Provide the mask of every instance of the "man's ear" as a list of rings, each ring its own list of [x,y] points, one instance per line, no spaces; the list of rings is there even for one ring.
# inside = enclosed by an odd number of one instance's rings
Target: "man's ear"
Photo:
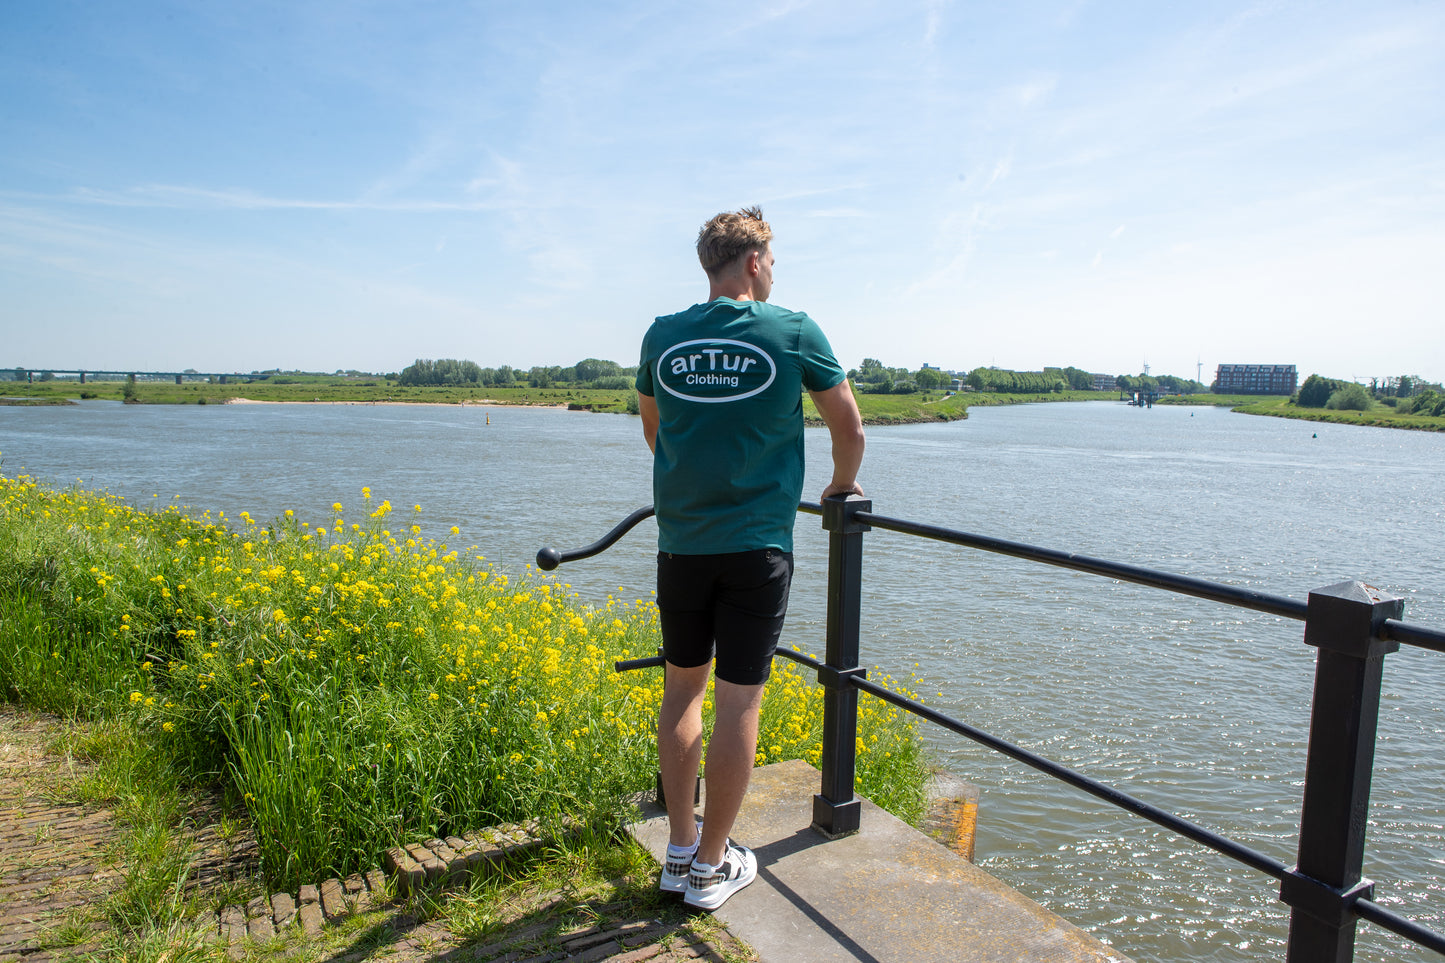
[[[745,265],[745,269],[748,276],[753,277],[759,275],[761,252],[755,249],[748,254]]]

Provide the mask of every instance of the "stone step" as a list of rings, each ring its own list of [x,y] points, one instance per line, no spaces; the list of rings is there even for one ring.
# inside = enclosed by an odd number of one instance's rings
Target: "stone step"
[[[798,760],[757,768],[731,836],[753,850],[759,862],[758,879],[712,913],[735,936],[753,949],[762,963],[1016,963],[1128,963],[1126,957],[969,863],[955,852],[863,799],[859,833],[831,840],[811,828],[813,797],[821,785],[818,771]],[[642,818],[629,829],[661,863],[668,840],[667,815],[653,803],[644,803]]]

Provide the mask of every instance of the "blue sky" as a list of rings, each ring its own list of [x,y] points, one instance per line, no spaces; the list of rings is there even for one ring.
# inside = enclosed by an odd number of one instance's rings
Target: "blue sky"
[[[1112,373],[1210,374],[1218,363],[1290,363],[1334,377],[1445,376],[1445,11],[1442,3],[1126,3],[770,2],[696,3],[80,2],[13,0],[0,7],[0,365],[225,369],[397,370],[419,357],[466,357],[484,365],[568,364],[592,355],[632,364],[646,323],[706,296],[692,246],[699,224],[716,211],[759,202],[776,232],[775,302],[813,314],[848,367],[871,355],[891,365],[1077,367]]]

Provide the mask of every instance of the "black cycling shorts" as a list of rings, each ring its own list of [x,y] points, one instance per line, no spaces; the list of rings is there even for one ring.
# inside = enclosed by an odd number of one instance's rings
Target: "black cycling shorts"
[[[712,555],[658,554],[657,599],[666,661],[681,668],[697,667],[715,659],[715,677],[737,685],[758,685],[768,680],[774,653],[782,631],[793,570],[792,554],[775,549]]]

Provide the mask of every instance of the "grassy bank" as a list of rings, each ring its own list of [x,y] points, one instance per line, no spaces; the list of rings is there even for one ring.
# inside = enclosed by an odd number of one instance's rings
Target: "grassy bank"
[[[910,395],[855,394],[865,425],[879,425],[950,421],[966,418],[968,407],[977,407],[1069,401],[1114,401],[1118,397],[1114,394],[1089,391],[1067,391],[1047,394],[1016,394],[985,392],[959,392],[946,396],[941,392],[922,392]],[[804,396],[804,419],[811,424],[821,424],[811,400]]]
[[[273,402],[390,403],[460,404],[491,401],[500,404],[545,405],[584,405],[598,411],[625,411],[630,392],[612,390],[461,387],[407,387],[379,380],[358,380],[339,377],[223,384],[189,381],[177,386],[172,382],[138,382],[134,387],[134,402],[144,404],[223,404],[236,399]],[[45,382],[0,382],[0,404],[7,399],[61,402],[67,399],[88,398],[121,401],[124,395],[126,383],[115,381],[91,382],[81,386],[78,381],[57,380]]]
[[[0,396],[0,406],[11,406],[15,407],[61,405],[68,405],[76,403],[69,398],[60,396],[50,397],[6,397]]]
[[[1445,417],[1399,413],[1395,409],[1379,403],[1372,403],[1368,410],[1362,411],[1302,407],[1292,404],[1288,398],[1262,398],[1254,397],[1232,409],[1243,413],[1330,423],[1429,431],[1445,431]]]
[[[1179,405],[1209,405],[1229,408],[1236,412],[1319,422],[1430,431],[1445,431],[1445,417],[1401,413],[1386,405],[1374,402],[1367,411],[1337,410],[1303,407],[1294,404],[1289,396],[1231,395],[1194,395],[1162,398],[1155,403]]]
[[[1156,399],[1155,403],[1160,405],[1205,406],[1235,408],[1239,406],[1254,403],[1266,403],[1289,400],[1287,396],[1235,395],[1205,394],[1166,396]]]
[[[257,834],[263,872],[279,888],[371,867],[387,846],[519,819],[580,817],[600,826],[615,823],[622,795],[647,788],[655,767],[652,728],[662,683],[658,672],[613,673],[614,659],[653,654],[658,642],[655,608],[647,601],[610,598],[586,605],[548,578],[511,578],[484,567],[475,554],[419,539],[414,510],[399,514],[364,490],[357,506],[312,525],[289,516],[271,522],[143,511],[91,492],[46,490],[27,478],[0,478],[0,694],[14,703],[118,723],[186,785],[220,786],[241,802]],[[918,740],[909,722],[884,704],[863,699],[859,791],[910,819],[922,808],[922,770]],[[790,663],[778,664],[765,703],[758,763],[799,757],[816,763],[821,735],[821,690]]]

